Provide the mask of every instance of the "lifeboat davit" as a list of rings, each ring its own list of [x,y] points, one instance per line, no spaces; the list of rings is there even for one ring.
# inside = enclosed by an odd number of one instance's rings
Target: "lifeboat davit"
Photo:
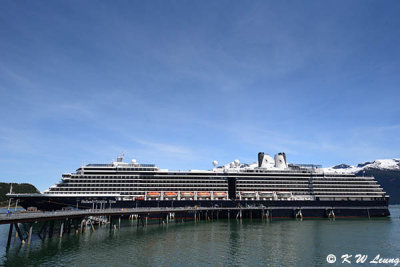
[[[169,198],[175,198],[179,195],[178,194],[177,192],[165,192],[164,195],[164,197]]]
[[[193,198],[194,196],[194,192],[181,192],[181,198]]]

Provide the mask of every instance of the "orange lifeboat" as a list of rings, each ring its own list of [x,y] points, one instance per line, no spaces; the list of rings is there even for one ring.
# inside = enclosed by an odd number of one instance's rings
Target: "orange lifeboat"
[[[211,194],[210,192],[198,192],[197,195],[198,197],[203,198],[208,198],[212,195]]]
[[[159,192],[148,192],[147,195],[147,197],[153,198],[157,198],[161,196],[161,193]]]
[[[178,196],[177,192],[165,192],[164,195],[164,197],[169,198],[176,198]]]
[[[213,193],[214,197],[223,198],[221,197],[226,197],[227,195],[227,193],[225,192],[215,192]]]
[[[186,198],[193,198],[194,196],[194,192],[181,192],[181,197]]]

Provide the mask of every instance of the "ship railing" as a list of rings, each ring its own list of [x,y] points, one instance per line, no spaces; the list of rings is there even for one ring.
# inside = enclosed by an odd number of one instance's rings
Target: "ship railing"
[[[85,166],[92,167],[112,167],[115,165],[111,164],[89,164]]]

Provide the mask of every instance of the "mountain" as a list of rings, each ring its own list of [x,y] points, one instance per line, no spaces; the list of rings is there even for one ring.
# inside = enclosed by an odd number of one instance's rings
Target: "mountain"
[[[399,158],[396,158],[392,159],[378,159],[372,162],[369,162],[361,163],[356,166],[342,164],[326,168],[322,168],[327,172],[336,172],[355,173],[372,169],[381,170],[385,170],[400,171],[400,160]]]
[[[367,162],[359,164],[356,166],[354,166],[343,164],[338,165],[327,168],[322,168],[326,172],[349,173],[354,173],[357,175],[374,176],[377,181],[390,196],[390,204],[400,204],[400,158],[395,158],[393,159],[379,159],[372,162]]]
[[[26,183],[22,183],[20,184],[16,183],[12,183],[13,188],[12,192],[15,193],[39,193],[39,190],[34,186],[30,184]],[[8,198],[7,200],[6,194],[10,192],[10,189],[11,183],[0,183],[0,203],[1,203],[7,202]]]
[[[383,169],[369,168],[370,169],[366,169],[364,175],[363,173],[364,171],[361,171],[355,174],[359,175],[374,176],[378,183],[383,187],[384,191],[386,191],[389,196],[390,194],[390,199],[389,203],[392,204],[400,204],[400,170]]]

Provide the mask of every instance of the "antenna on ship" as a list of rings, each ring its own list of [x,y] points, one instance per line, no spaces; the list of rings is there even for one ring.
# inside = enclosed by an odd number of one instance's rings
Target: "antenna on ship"
[[[117,157],[117,162],[122,162],[124,157],[124,153],[123,151],[119,157]]]

